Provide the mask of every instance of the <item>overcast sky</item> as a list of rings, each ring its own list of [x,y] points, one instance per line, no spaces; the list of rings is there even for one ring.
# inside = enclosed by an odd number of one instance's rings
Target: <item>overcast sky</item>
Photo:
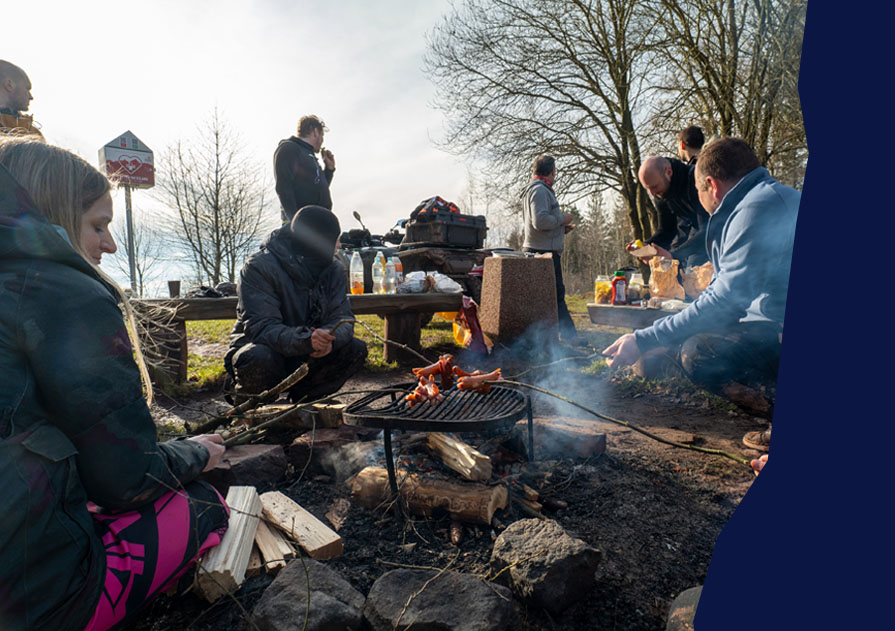
[[[96,164],[98,148],[130,129],[159,156],[169,143],[195,134],[197,126],[216,108],[242,136],[247,152],[268,171],[273,196],[272,154],[279,140],[292,135],[301,114],[319,114],[329,128],[324,145],[336,154],[337,171],[331,188],[335,212],[346,229],[357,226],[350,213],[358,209],[370,230],[385,231],[423,199],[437,194],[458,201],[466,186],[466,169],[461,159],[436,149],[432,140],[440,137],[443,118],[432,106],[433,88],[421,69],[426,35],[450,7],[449,0],[399,0],[316,2],[305,0],[159,0],[135,2],[32,0],[20,28],[5,28],[0,56],[24,68],[33,83],[31,111],[49,142],[67,147]],[[146,192],[134,192],[136,212],[151,205]],[[124,216],[124,194],[116,195],[116,216]],[[278,202],[271,205],[271,212],[279,213]]]

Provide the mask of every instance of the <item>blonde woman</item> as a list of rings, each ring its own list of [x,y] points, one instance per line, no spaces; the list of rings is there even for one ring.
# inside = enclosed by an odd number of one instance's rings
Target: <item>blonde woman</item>
[[[116,251],[107,227],[113,215],[109,182],[95,168],[70,152],[31,139],[0,138],[0,462],[0,629],[107,629],[122,621],[188,569],[199,554],[219,543],[227,524],[228,510],[218,492],[194,478],[218,462],[224,450],[217,435],[160,443],[141,388],[140,374],[119,306],[121,291],[97,269],[103,254]]]

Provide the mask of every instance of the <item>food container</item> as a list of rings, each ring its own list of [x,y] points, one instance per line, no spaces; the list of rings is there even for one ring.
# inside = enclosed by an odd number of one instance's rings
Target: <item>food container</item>
[[[596,276],[594,284],[594,303],[607,304],[610,302],[612,293],[611,282],[608,276]]]

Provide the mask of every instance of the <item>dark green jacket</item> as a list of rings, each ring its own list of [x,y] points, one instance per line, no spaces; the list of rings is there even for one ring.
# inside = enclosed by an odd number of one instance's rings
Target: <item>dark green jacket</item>
[[[208,460],[206,448],[190,440],[157,444],[155,426],[141,392],[140,378],[117,301],[89,264],[73,250],[63,232],[38,215],[24,190],[0,166],[0,480],[0,629],[83,629],[94,612],[106,571],[104,546],[95,532],[86,506],[88,499],[110,511],[133,509],[196,477]]]

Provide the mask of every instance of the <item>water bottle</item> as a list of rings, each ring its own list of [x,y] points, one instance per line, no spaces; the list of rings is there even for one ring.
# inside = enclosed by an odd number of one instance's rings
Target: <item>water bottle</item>
[[[381,294],[385,293],[384,282],[384,258],[381,252],[377,252],[372,264],[373,294]]]
[[[364,268],[363,261],[358,251],[356,249],[351,256],[349,269],[350,275],[350,294],[364,294]]]
[[[398,256],[392,256],[391,259],[395,267],[396,281],[397,284],[401,284],[404,278],[403,275],[403,268],[401,260]]]
[[[385,286],[384,293],[391,294],[395,294],[397,283],[395,266],[391,258],[386,260],[385,273],[385,278],[384,282]]]

